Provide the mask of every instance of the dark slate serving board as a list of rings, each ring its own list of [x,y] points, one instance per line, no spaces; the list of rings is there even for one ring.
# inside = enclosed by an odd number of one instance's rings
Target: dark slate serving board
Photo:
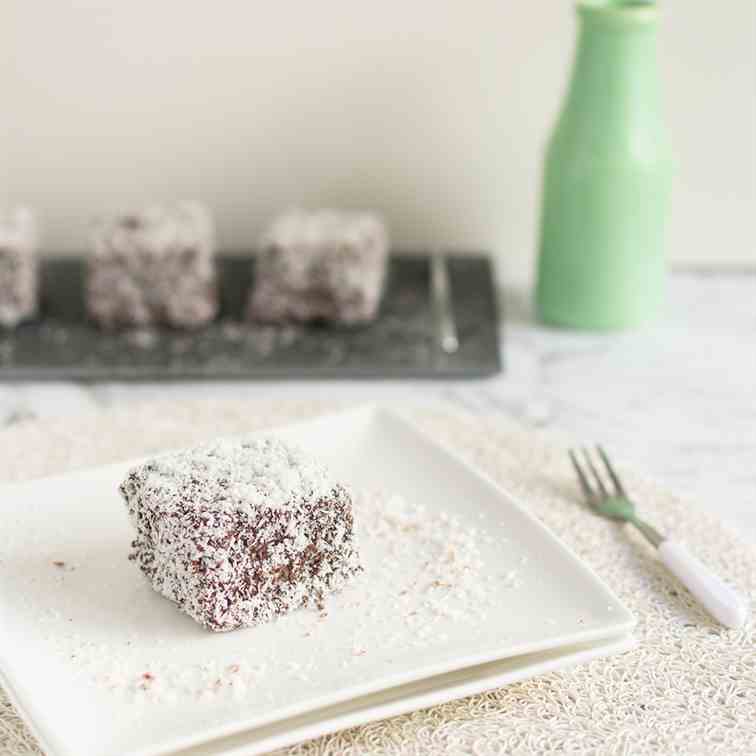
[[[83,266],[81,259],[55,258],[43,260],[41,317],[10,332],[0,332],[0,380],[43,379],[110,380],[302,378],[373,378],[436,377],[477,378],[501,371],[497,301],[490,259],[479,256],[449,257],[450,282],[460,344],[457,354],[447,356],[439,349],[436,319],[430,294],[428,258],[419,256],[400,256],[391,258],[387,289],[378,320],[365,328],[336,328],[323,325],[296,325],[274,326],[243,323],[241,318],[253,271],[248,259],[224,256],[219,261],[221,276],[221,314],[216,322],[196,332],[156,329],[108,333],[87,321],[82,294]]]

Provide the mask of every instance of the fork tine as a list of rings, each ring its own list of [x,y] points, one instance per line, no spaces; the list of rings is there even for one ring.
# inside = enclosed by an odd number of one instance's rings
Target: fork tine
[[[577,456],[571,448],[568,453],[579,480],[581,488],[588,503],[592,506],[595,501],[595,494],[584,471],[578,461]]]
[[[619,477],[615,471],[604,449],[598,444],[596,448],[613,483],[616,493],[620,496],[626,496],[624,488]]]
[[[587,465],[595,481],[601,495],[604,499],[609,496],[608,492],[595,466],[594,465],[587,449],[582,450]]]

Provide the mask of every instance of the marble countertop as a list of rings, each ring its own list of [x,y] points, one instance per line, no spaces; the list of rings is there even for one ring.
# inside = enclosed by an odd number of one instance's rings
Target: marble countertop
[[[588,442],[600,441],[610,450],[734,525],[745,539],[756,544],[756,272],[689,272],[676,272],[670,277],[668,312],[657,326],[638,332],[618,334],[590,334],[544,328],[533,322],[528,296],[521,288],[504,291],[506,322],[503,334],[506,373],[483,381],[307,382],[303,381],[73,384],[65,383],[26,383],[0,384],[0,425],[132,401],[204,396],[244,398],[309,398],[402,401],[416,399],[441,398],[487,416],[500,413],[534,427],[554,428]]]

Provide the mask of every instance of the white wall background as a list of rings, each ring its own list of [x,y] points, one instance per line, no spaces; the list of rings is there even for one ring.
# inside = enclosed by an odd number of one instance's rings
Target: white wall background
[[[541,151],[565,87],[575,28],[571,2],[547,0],[514,3],[503,0],[381,0],[299,0],[191,0],[0,0],[0,203],[26,202],[40,210],[48,250],[80,250],[86,243],[86,221],[93,213],[175,197],[197,197],[215,207],[225,247],[246,247],[271,213],[290,204],[376,207],[388,215],[397,243],[412,247],[435,241],[496,250],[509,277],[527,277],[535,252]],[[756,260],[756,3],[752,0],[720,2],[665,1],[661,48],[669,117],[680,162],[669,241],[671,259],[722,264]]]

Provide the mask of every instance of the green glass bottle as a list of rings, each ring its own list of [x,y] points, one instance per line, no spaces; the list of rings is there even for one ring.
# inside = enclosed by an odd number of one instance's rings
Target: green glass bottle
[[[576,5],[580,23],[577,52],[567,96],[546,151],[536,301],[539,316],[546,323],[588,329],[606,329],[632,327],[654,318],[663,302],[665,270],[663,244],[672,162],[662,111],[656,50],[657,8],[653,3],[582,0]]]

